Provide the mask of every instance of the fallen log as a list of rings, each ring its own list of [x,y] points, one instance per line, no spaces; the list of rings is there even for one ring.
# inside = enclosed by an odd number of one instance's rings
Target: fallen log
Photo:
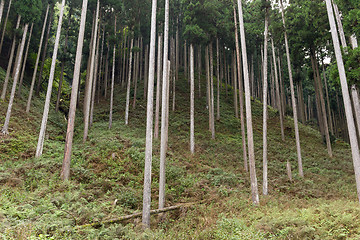
[[[110,224],[118,223],[134,218],[142,216],[142,212],[138,212],[138,213],[131,214],[129,215],[123,216],[119,218],[112,219],[99,222],[94,222],[94,223],[77,226],[76,228],[79,229],[90,227],[95,227],[93,228],[99,227],[103,225]],[[161,209],[150,210],[150,214],[158,214],[179,209],[183,207],[188,207],[197,204],[201,203],[199,202],[195,203],[186,203],[168,207]]]

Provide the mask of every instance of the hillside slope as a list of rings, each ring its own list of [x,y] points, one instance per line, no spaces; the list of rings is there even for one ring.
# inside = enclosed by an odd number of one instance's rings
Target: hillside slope
[[[130,109],[129,126],[124,125],[125,90],[116,85],[113,128],[108,130],[109,101],[103,99],[96,107],[93,124],[86,144],[82,143],[82,114],[78,110],[71,170],[71,182],[63,183],[59,178],[63,155],[66,121],[60,113],[51,112],[43,156],[38,159],[34,158],[43,105],[41,98],[35,100],[33,109],[29,115],[24,112],[24,100],[16,99],[10,126],[10,136],[0,136],[0,236],[4,239],[358,239],[360,235],[360,209],[357,201],[354,174],[349,146],[338,139],[333,147],[334,158],[328,158],[326,148],[318,131],[300,124],[300,133],[305,179],[297,177],[297,161],[292,118],[286,118],[286,142],[281,142],[278,113],[269,107],[268,147],[269,155],[269,197],[260,196],[261,203],[258,208],[251,205],[249,174],[243,171],[240,120],[234,117],[231,94],[227,98],[223,87],[221,94],[221,120],[216,123],[216,139],[212,141],[208,126],[208,120],[205,97],[196,98],[195,132],[196,154],[192,157],[189,152],[189,90],[187,80],[180,79],[176,95],[177,107],[175,112],[170,111],[169,142],[166,175],[166,207],[183,203],[196,203],[191,206],[167,213],[166,218],[152,217],[152,230],[143,232],[139,226],[140,218],[120,223],[104,225],[98,228],[78,228],[77,226],[116,218],[142,210],[142,200],[145,136],[145,103],[140,89],[136,109]],[[255,150],[259,188],[261,194],[262,174],[262,104],[256,100],[252,104],[253,109]],[[159,159],[159,140],[154,140],[152,209],[157,209]],[[287,158],[291,161],[294,178],[293,182],[288,181],[286,170]],[[5,101],[0,103],[0,120],[3,125],[7,105]]]

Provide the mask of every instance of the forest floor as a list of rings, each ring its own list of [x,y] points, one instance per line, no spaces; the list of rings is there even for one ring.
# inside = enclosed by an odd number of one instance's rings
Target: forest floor
[[[130,108],[129,126],[124,125],[125,90],[116,85],[113,128],[108,130],[109,100],[101,100],[96,106],[93,125],[86,143],[82,144],[82,104],[78,109],[71,167],[71,181],[65,182],[60,181],[60,172],[64,151],[64,142],[67,122],[63,114],[55,112],[51,106],[43,157],[34,158],[43,107],[43,96],[35,97],[30,115],[25,113],[27,94],[21,99],[16,99],[10,124],[10,136],[0,136],[0,235],[2,239],[297,239],[360,239],[360,209],[356,194],[355,180],[349,145],[338,139],[333,144],[334,158],[329,158],[321,136],[318,131],[309,126],[300,124],[300,134],[305,178],[300,178],[297,173],[297,160],[292,118],[286,117],[286,142],[281,140],[278,112],[269,107],[268,148],[269,170],[269,196],[262,196],[262,105],[258,100],[252,101],[256,163],[260,197],[260,207],[253,206],[251,201],[249,175],[243,169],[243,160],[240,121],[234,117],[232,95],[227,96],[223,87],[221,94],[221,120],[216,122],[216,139],[212,141],[208,126],[205,84],[202,88],[204,97],[196,98],[195,130],[196,154],[192,156],[189,152],[189,92],[188,82],[182,78],[177,84],[175,113],[170,110],[169,143],[166,170],[166,207],[186,203],[196,203],[167,213],[163,219],[155,215],[151,219],[151,230],[143,231],[140,226],[141,218],[135,218],[124,222],[107,224],[95,228],[78,226],[121,217],[132,213],[141,212],[145,140],[146,105],[140,87],[136,109]],[[154,140],[153,176],[152,181],[152,210],[157,208],[159,165],[159,140]],[[0,103],[0,121],[3,125],[8,101]],[[286,172],[286,160],[292,163],[293,181],[289,181]],[[1,69],[0,78],[1,87],[4,73]]]

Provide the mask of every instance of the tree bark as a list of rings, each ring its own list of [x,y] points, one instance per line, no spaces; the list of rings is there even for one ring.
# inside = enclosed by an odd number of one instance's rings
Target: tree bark
[[[234,12],[235,32],[235,42],[236,50],[237,64],[237,68],[239,79],[239,89],[240,115],[241,127],[242,141],[243,153],[244,169],[247,173],[248,171],[248,159],[247,155],[246,136],[245,130],[244,109],[244,105],[243,86],[242,82],[241,65],[241,61],[240,50],[238,34],[238,28],[236,12],[235,5],[234,6]],[[226,60],[225,63],[226,65]]]
[[[164,37],[164,42],[163,65],[162,100],[161,136],[160,155],[160,160],[159,183],[159,209],[165,208],[165,180],[166,182],[165,173],[165,166],[167,146],[167,121],[168,113],[169,105],[168,107],[169,97],[169,69],[170,65],[168,59],[168,50],[169,46],[168,42],[169,36],[169,0],[165,0],[165,14]]]
[[[45,16],[44,21],[43,27],[40,40],[39,47],[35,64],[34,69],[31,85],[27,103],[26,111],[27,113],[30,111],[31,101],[33,93],[36,77],[39,61],[42,47],[44,35],[46,27],[47,20],[49,11],[50,5],[48,4]]]
[[[299,175],[300,177],[304,177],[303,169],[302,164],[302,160],[300,142],[299,132],[298,125],[298,120],[296,104],[296,100],[295,96],[293,80],[291,63],[290,59],[290,55],[288,43],[286,27],[285,22],[284,10],[282,2],[282,0],[280,0],[281,6],[281,11],[284,29],[285,44],[288,66],[290,85],[291,96],[292,102],[293,114],[295,133],[296,145],[297,151],[298,163]]]
[[[97,5],[95,21],[94,37],[93,39],[92,46],[91,65],[89,75],[89,84],[88,91],[84,93],[86,94],[85,98],[86,102],[84,102],[84,110],[85,108],[84,115],[84,125],[83,142],[85,142],[86,141],[88,136],[89,126],[90,118],[89,120],[90,114],[90,106],[91,96],[93,85],[94,70],[95,58],[95,51],[97,40],[98,25],[99,11],[99,4],[100,6],[99,0],[97,0]]]
[[[336,27],[334,18],[333,11],[330,0],[326,0],[327,11],[329,20],[335,53],[340,77],[340,81],[342,90],[344,104],[347,123],[352,154],[355,174],[356,183],[358,198],[360,202],[360,155],[358,142],[356,134],[356,130],[352,111],[350,98],[346,75],[343,61]]]
[[[11,7],[12,4],[12,0],[10,0],[9,3],[7,12],[5,20],[3,29],[2,34],[0,45],[0,55],[2,51],[2,47],[5,34],[6,28],[7,23]]]
[[[9,122],[10,120],[12,107],[15,95],[16,88],[18,79],[19,79],[21,64],[21,60],[25,44],[27,31],[28,31],[28,24],[26,24],[23,30],[23,34],[22,39],[20,46],[20,60],[15,67],[16,70],[13,83],[12,89],[9,102],[6,116],[4,125],[2,129],[2,133],[6,135],[9,134],[8,130],[9,126]]]
[[[79,31],[77,47],[74,70],[72,87],[70,104],[68,120],[66,136],[64,156],[61,173],[61,179],[65,181],[69,180],[70,174],[70,166],[72,147],[74,131],[75,117],[78,96],[78,92],[80,77],[81,64],[85,30],[86,16],[88,0],[83,0],[80,27]]]
[[[151,182],[152,160],[152,148],[153,120],[153,100],[154,86],[155,64],[155,56],[156,48],[155,50],[156,38],[156,18],[157,4],[157,0],[152,0],[151,30],[150,43],[149,69],[148,81],[147,108],[147,113],[146,136],[145,159],[144,180],[143,203],[142,223],[143,223],[145,227],[149,228],[150,226],[151,190]]]
[[[219,41],[218,37],[216,43],[217,57],[216,55],[217,59],[217,121],[221,120],[220,119],[220,68],[220,58],[219,45]],[[239,77],[240,79],[240,76]]]
[[[247,121],[248,144],[249,152],[250,174],[251,186],[252,198],[253,204],[258,205],[259,203],[258,185],[257,182],[255,164],[255,157],[254,148],[253,135],[252,116],[251,109],[250,86],[248,64],[246,46],[245,34],[243,17],[242,6],[241,0],[238,0],[239,23],[240,27],[241,44],[243,63],[244,82],[245,88],[246,115]]]
[[[112,77],[111,86],[110,103],[109,121],[109,128],[110,130],[112,126],[112,122],[113,106],[114,90],[115,74],[115,67],[116,55],[115,57],[116,51],[116,44],[114,44],[113,49],[113,57],[112,62],[113,60],[112,67]],[[114,30],[115,38],[116,36],[116,15],[115,17],[115,23]]]
[[[281,100],[279,83],[278,78],[277,67],[276,60],[275,47],[274,49],[273,39],[271,38],[272,49],[273,61],[274,70],[275,78],[276,92],[276,96],[277,106],[279,113],[280,124],[282,141],[285,141],[284,129],[283,116],[282,111],[283,113],[282,107]]]
[[[7,88],[13,63],[13,59],[16,45],[16,37],[15,35],[13,40],[10,57],[8,63],[7,71],[6,74],[2,91],[1,98],[3,100],[5,99]],[[19,28],[20,20],[21,20],[21,16],[19,14],[16,27],[17,30]]]
[[[158,50],[157,55],[158,53],[157,60],[157,78],[156,97],[156,104],[155,117],[154,138],[157,139],[158,139],[159,135],[159,122],[160,102],[160,94],[162,70],[162,65],[161,67],[162,59],[162,37],[160,34],[158,37]]]
[[[0,25],[1,23],[2,18],[4,7],[4,5],[5,1],[3,0],[1,0],[0,7]]]
[[[35,157],[40,157],[42,154],[46,128],[47,123],[50,104],[52,89],[53,82],[55,73],[55,71],[57,56],[59,45],[61,34],[61,30],[62,24],[65,5],[65,0],[62,0],[62,4],[61,6],[58,24],[55,42],[54,49],[51,66],[49,79],[47,92],[46,96],[44,109],[42,121],[38,141]]]
[[[42,81],[42,75],[45,62],[46,58],[49,39],[51,26],[52,22],[53,12],[54,12],[54,8],[52,7],[50,12],[48,28],[47,30],[45,42],[44,49],[42,57],[42,60],[40,68],[38,81],[36,91],[36,95],[39,95],[41,85]]]
[[[266,9],[265,18],[264,44],[264,50],[263,71],[263,195],[268,195],[268,170],[267,149],[267,122],[268,114],[267,107],[268,81],[268,70],[267,72],[268,64],[268,13],[268,9]]]
[[[126,97],[126,101],[125,118],[125,125],[128,125],[129,113],[130,95],[131,82],[132,66],[132,58],[133,54],[132,51],[134,43],[134,39],[131,39],[130,50],[129,64],[128,77],[127,92]]]
[[[214,78],[213,60],[213,47],[211,42],[209,46],[210,50],[210,91],[211,103],[210,101],[211,109],[211,127],[212,139],[215,139],[215,123],[214,118],[215,120],[214,105],[214,81],[213,76]]]
[[[195,146],[194,127],[194,51],[193,44],[191,44],[190,47],[190,148],[191,154],[194,154],[195,150]]]

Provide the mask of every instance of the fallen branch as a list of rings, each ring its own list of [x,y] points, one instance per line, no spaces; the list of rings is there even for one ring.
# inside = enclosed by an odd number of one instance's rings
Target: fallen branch
[[[81,225],[75,228],[80,229],[90,227],[95,227],[93,228],[99,227],[103,225],[117,223],[128,220],[134,218],[142,216],[142,212],[138,212],[138,213],[131,214],[129,215],[123,216],[119,218],[97,222],[89,224]],[[151,209],[150,214],[158,214],[179,209],[183,207],[188,207],[197,204],[201,203],[202,202],[198,202],[194,203],[186,203],[168,207],[161,209],[152,210]]]

